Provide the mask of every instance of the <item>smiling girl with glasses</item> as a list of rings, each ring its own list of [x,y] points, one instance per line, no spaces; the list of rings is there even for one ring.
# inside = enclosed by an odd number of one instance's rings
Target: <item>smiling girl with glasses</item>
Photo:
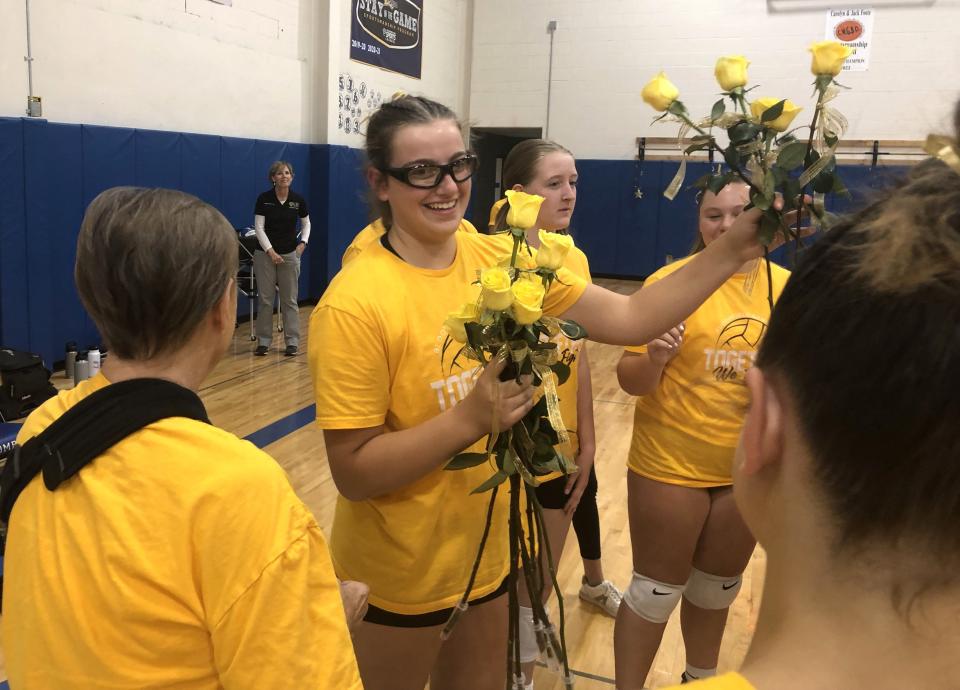
[[[483,370],[452,369],[441,357],[441,326],[449,313],[478,295],[474,283],[478,270],[491,266],[512,249],[512,236],[458,232],[470,197],[473,163],[459,120],[449,108],[423,97],[402,96],[383,105],[369,120],[366,140],[367,176],[375,209],[387,233],[369,245],[335,277],[311,317],[309,351],[318,425],[323,429],[331,473],[339,493],[330,544],[338,575],[370,584],[370,609],[354,640],[365,688],[422,689],[429,679],[432,690],[503,688],[507,627],[505,580],[509,570],[507,547],[507,491],[498,497],[487,547],[476,576],[473,601],[448,640],[441,640],[440,631],[465,589],[484,525],[489,495],[470,493],[490,474],[487,466],[449,473],[442,469],[454,455],[472,448],[481,449],[492,428],[510,428],[534,405],[530,382],[498,382],[505,362],[499,360]],[[645,343],[687,316],[747,260],[762,253],[756,239],[759,211],[744,212],[734,227],[676,274],[630,297],[608,292],[561,268],[545,301],[544,312],[581,322],[594,339],[615,344]]]

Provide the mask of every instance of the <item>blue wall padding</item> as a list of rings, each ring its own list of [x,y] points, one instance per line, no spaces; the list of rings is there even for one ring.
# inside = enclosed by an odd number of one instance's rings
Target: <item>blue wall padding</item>
[[[32,121],[24,121],[26,204],[27,252],[29,326],[29,350],[41,353],[48,364],[54,360],[48,355],[62,353],[65,340],[75,340],[81,347],[100,342],[96,330],[82,306],[74,288],[73,275],[76,241],[84,207],[83,140],[76,126]]]
[[[26,349],[29,344],[29,324],[25,198],[23,120],[16,118],[0,118],[0,188],[3,192],[0,196],[0,346]]]
[[[81,165],[83,185],[83,204],[84,208],[101,192],[111,187],[135,184],[136,176],[135,130],[131,129],[99,126],[82,125],[80,128],[83,152]],[[69,125],[56,125],[50,122],[49,127],[61,126],[72,127]]]
[[[355,235],[368,224],[369,218],[366,202],[366,184],[362,173],[363,157],[362,151],[343,146],[326,146],[329,157],[328,165],[327,198],[329,199],[327,276],[331,278],[339,271],[342,254]]]
[[[220,209],[233,226],[240,228],[252,225],[255,196],[270,187],[266,172],[272,160],[287,160],[295,167],[294,189],[308,199],[312,224],[310,247],[301,268],[300,299],[318,299],[340,265],[342,253],[354,235],[368,223],[362,151],[341,146],[313,145],[182,133],[54,123],[27,118],[0,118],[0,259],[0,345],[39,352],[49,365],[62,359],[64,342],[74,340],[84,347],[100,339],[80,304],[73,282],[76,239],[85,206],[102,190],[119,185],[160,186],[186,190]],[[676,171],[677,162],[579,160],[580,186],[573,227],[577,244],[587,253],[594,274],[644,278],[665,263],[666,255],[685,256],[696,231],[696,209],[692,190],[684,189],[672,203],[661,196]],[[843,166],[840,172],[854,198],[830,200],[829,210],[850,211],[905,171],[896,167]],[[688,166],[687,186],[708,169],[704,162]],[[246,313],[246,302],[241,300],[240,313]],[[788,263],[782,250],[776,256]]]
[[[255,140],[221,137],[221,146],[220,163],[218,174],[220,182],[220,203],[218,207],[232,225],[237,228],[247,227],[253,224],[254,208],[257,195],[267,188],[266,168],[257,173],[254,153],[256,144]]]
[[[221,165],[220,158],[220,137],[211,135],[183,134],[180,151],[181,181],[181,189],[216,207],[221,208],[220,174]]]
[[[183,135],[178,133],[146,130],[137,130],[135,137],[135,185],[142,187],[158,187],[174,189],[182,189],[181,158],[180,148]]]

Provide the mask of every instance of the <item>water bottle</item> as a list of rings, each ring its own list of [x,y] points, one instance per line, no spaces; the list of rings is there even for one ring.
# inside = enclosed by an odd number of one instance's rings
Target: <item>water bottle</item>
[[[66,343],[65,348],[65,378],[70,379],[74,379],[74,366],[77,355],[77,347],[76,343],[71,341]]]
[[[89,362],[87,359],[87,350],[78,352],[74,367],[74,384],[75,386],[89,377]]]
[[[89,376],[91,378],[97,375],[101,367],[101,353],[98,345],[91,345],[88,350]]]

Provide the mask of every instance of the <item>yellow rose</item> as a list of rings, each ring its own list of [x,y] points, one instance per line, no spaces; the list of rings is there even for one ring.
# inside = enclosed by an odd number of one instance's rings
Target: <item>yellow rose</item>
[[[715,67],[715,76],[717,81],[723,90],[730,91],[736,88],[746,85],[748,81],[747,68],[750,63],[744,56],[740,55],[720,57],[717,61]]]
[[[825,75],[836,76],[841,72],[844,61],[854,52],[851,48],[836,41],[820,41],[811,45],[808,49],[812,54],[811,72],[816,76]]]
[[[497,267],[484,269],[481,273],[480,279],[482,290],[482,300],[484,308],[495,311],[501,311],[509,308],[513,300],[511,289],[511,278],[509,273],[505,268]]]
[[[541,229],[539,232],[540,246],[536,254],[536,262],[539,267],[554,271],[560,268],[563,264],[567,254],[574,244],[571,235],[549,232]]]
[[[679,96],[679,91],[675,85],[667,78],[663,71],[661,72],[643,87],[641,94],[644,101],[654,109],[661,112],[666,111],[670,106]]]
[[[467,343],[467,338],[465,324],[469,322],[474,322],[479,320],[480,312],[476,304],[471,302],[462,305],[459,311],[450,313],[444,324],[452,337],[457,341],[461,343]]]
[[[540,207],[544,200],[541,196],[529,194],[508,189],[505,194],[508,200],[509,207],[506,219],[507,226],[524,229],[529,229],[536,225]]]
[[[545,289],[540,281],[520,280],[513,284],[512,289],[514,300],[512,307],[515,320],[522,325],[532,324],[542,316],[542,306],[545,293]]]
[[[803,109],[798,107],[789,100],[785,100],[782,112],[780,116],[770,121],[762,123],[764,125],[777,132],[783,132],[788,128],[795,117]],[[759,122],[764,112],[784,99],[769,97],[757,99],[750,104],[751,112],[754,117]]]

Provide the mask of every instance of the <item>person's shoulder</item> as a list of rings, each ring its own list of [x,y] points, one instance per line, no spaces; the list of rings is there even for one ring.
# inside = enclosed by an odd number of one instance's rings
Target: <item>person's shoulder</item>
[[[692,256],[683,257],[665,265],[658,269],[647,278],[647,282],[659,280],[675,272],[692,261],[695,255],[690,255]]]
[[[190,467],[191,481],[205,481],[224,487],[250,484],[283,490],[290,486],[284,472],[275,459],[252,443],[216,426],[201,421],[174,416],[154,423],[147,428],[166,439],[165,445],[171,449],[177,448],[176,463]]]
[[[785,267],[771,261],[771,277],[772,275],[774,285],[782,287],[787,281],[791,275],[791,271]]]
[[[475,226],[469,221],[465,218],[463,218],[460,223],[457,229],[460,232],[464,232],[470,234],[479,234]]]
[[[379,242],[377,237],[373,237],[368,243],[358,250],[354,254],[342,267],[325,290],[317,306],[318,309],[332,307],[358,315],[358,311],[364,311],[371,305],[381,303],[385,297],[397,292],[397,288],[403,285],[402,263]],[[383,290],[385,285],[392,285],[394,290]]]
[[[382,220],[378,218],[358,232],[351,242],[349,247],[358,251],[361,251],[373,242],[385,234],[385,230]]]
[[[273,189],[269,189],[262,192],[258,195],[257,200],[258,202],[270,200],[273,195]]]
[[[566,268],[582,278],[588,279],[590,275],[589,268],[589,262],[587,257],[584,252],[574,245],[568,253],[564,264]]]
[[[288,194],[288,205],[291,201],[301,205],[306,205],[306,198],[302,195],[292,190]]]
[[[38,435],[80,401],[97,390],[109,384],[101,373],[94,377],[86,380],[71,389],[60,391],[32,411],[24,421],[17,435],[17,445],[22,445],[32,438]]]

